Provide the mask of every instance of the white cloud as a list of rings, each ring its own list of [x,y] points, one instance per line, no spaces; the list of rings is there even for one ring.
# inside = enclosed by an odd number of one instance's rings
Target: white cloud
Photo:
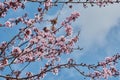
[[[81,28],[81,32],[80,43],[82,47],[87,48],[92,47],[93,44],[98,44],[100,46],[104,46],[105,43],[106,45],[106,36],[111,28],[115,26],[117,23],[117,21],[120,17],[120,9],[119,11],[120,5],[116,4],[110,5],[105,7],[99,8],[98,6],[92,7],[90,7],[86,8],[86,9],[79,5],[75,4],[74,6],[73,4],[73,9],[68,9],[68,6],[65,6],[62,12],[59,20],[61,21],[62,20],[66,17],[70,15],[73,11],[79,11],[81,15],[81,16],[74,24],[74,26],[79,27]]]

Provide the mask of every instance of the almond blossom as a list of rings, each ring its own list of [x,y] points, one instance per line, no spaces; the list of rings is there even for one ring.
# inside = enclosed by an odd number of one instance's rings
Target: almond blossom
[[[48,8],[52,6],[52,2],[51,4],[52,0],[46,0],[44,4],[46,10],[48,10]]]
[[[67,34],[67,36],[68,36],[72,34],[72,29],[71,25],[67,25],[65,26],[65,30]]]
[[[39,6],[36,10],[34,17],[31,17],[31,14],[27,13],[24,13],[24,15],[9,19],[1,25],[4,27],[12,28],[13,26],[17,26],[22,25],[22,27],[23,28],[19,27],[18,34],[17,34],[10,40],[5,41],[0,44],[0,70],[10,69],[9,70],[11,71],[6,72],[4,76],[4,74],[2,75],[1,73],[0,77],[4,78],[7,80],[35,80],[41,80],[39,79],[46,77],[44,76],[50,72],[51,72],[56,75],[59,73],[62,68],[73,68],[79,72],[79,73],[85,77],[89,77],[93,79],[103,79],[101,78],[107,79],[112,76],[116,76],[120,75],[120,73],[116,66],[117,65],[117,61],[120,59],[120,55],[118,54],[111,57],[106,57],[105,60],[98,62],[98,64],[91,64],[79,63],[75,62],[75,60],[71,58],[66,62],[68,63],[61,63],[62,61],[62,56],[65,55],[73,54],[72,52],[76,50],[80,50],[79,45],[77,49],[75,45],[78,42],[79,38],[79,31],[77,35],[76,36],[73,32],[74,25],[72,23],[74,22],[81,16],[79,12],[75,11],[76,12],[73,12],[65,18],[65,20],[59,22],[62,25],[58,25],[58,19],[61,12],[53,19],[46,19],[46,15],[50,12],[48,12],[51,8],[60,5],[58,4],[63,4],[76,3],[75,0],[62,1],[58,0],[42,0],[44,1],[38,0],[5,0],[4,2],[0,2],[0,18],[4,17],[8,18],[4,15],[8,15],[7,13],[10,11],[16,11],[20,9],[24,10],[25,7],[27,3],[31,3],[35,2],[36,3],[40,3],[36,6]],[[83,1],[79,0],[77,2],[84,5],[83,6],[83,7],[87,7],[89,3],[92,6],[97,5],[101,7],[108,4],[112,4],[113,2],[117,3],[117,0],[116,1],[110,0],[87,0]],[[37,62],[43,65],[40,65],[39,69],[41,68],[40,72],[38,69],[38,73],[34,74],[33,75],[32,71],[26,72],[26,76],[20,76],[27,67],[32,67],[28,65],[36,62]],[[16,65],[21,65],[20,70],[16,70],[12,67]],[[64,33],[60,34],[58,33],[63,29],[64,29]],[[87,68],[85,69],[89,71],[88,72],[84,71],[82,71],[82,68]],[[45,22],[45,26],[41,25]],[[8,77],[7,74],[11,74]],[[35,66],[35,68],[37,67],[39,66]]]
[[[54,69],[53,70],[53,74],[58,75],[58,69],[56,68]]]
[[[28,39],[32,33],[31,29],[26,29],[25,31],[25,35],[24,33],[26,39]]]
[[[12,51],[12,55],[15,56],[19,55],[22,51],[19,47],[13,47]]]
[[[111,70],[107,69],[108,68],[103,68],[103,77],[106,79],[108,79],[108,76],[112,76],[112,74]]]
[[[11,26],[12,28],[12,23],[10,21],[6,21],[8,22],[5,22],[5,26],[10,28]]]

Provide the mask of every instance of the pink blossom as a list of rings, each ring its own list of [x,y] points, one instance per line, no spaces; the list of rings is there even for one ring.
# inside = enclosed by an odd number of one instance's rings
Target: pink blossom
[[[29,43],[30,41],[30,45],[31,44],[37,43],[38,41],[38,39],[37,38],[34,38],[30,39]]]
[[[40,21],[42,18],[40,15],[35,15],[35,20]]]
[[[114,66],[110,66],[110,69],[113,74],[117,72],[117,70]]]
[[[35,60],[33,55],[28,55],[26,59],[26,60],[30,62],[30,61],[34,61]]]
[[[68,36],[72,34],[72,26],[71,25],[67,25],[65,26],[65,30],[67,34],[67,36]]]
[[[4,48],[7,44],[8,43],[4,41],[0,44],[0,48]]]
[[[6,13],[4,11],[0,16],[1,17],[5,17],[6,15]]]
[[[66,48],[65,51],[65,53],[69,54],[71,51],[69,48]]]
[[[58,75],[58,68],[54,68],[53,70],[53,74]]]
[[[25,31],[25,35],[24,33],[26,39],[29,38],[32,33],[31,29],[26,29]]]
[[[112,62],[114,58],[112,57],[107,57],[105,58],[106,62]]]
[[[53,44],[55,41],[56,40],[52,37],[50,37],[49,40],[49,44]]]
[[[14,64],[23,63],[25,59],[21,57],[17,58],[14,62]]]
[[[30,19],[27,21],[26,22],[29,27],[36,21],[34,19]]]
[[[103,76],[106,80],[108,77],[108,76],[112,76],[112,74],[111,70],[110,70],[105,67],[104,69],[103,67]]]
[[[106,66],[106,62],[104,60],[103,62],[99,62],[99,65],[105,67]]]
[[[11,26],[12,28],[12,23],[10,21],[6,21],[8,22],[5,22],[5,26],[10,28]]]
[[[66,36],[60,36],[60,41],[64,41],[63,42],[66,40],[65,37]]]
[[[98,71],[95,71],[94,73],[96,77],[98,77],[102,74]]]
[[[75,21],[76,19],[77,18],[81,15],[77,12],[73,12],[70,17],[68,17],[66,18],[67,22]]]
[[[72,40],[73,42],[77,42],[78,40],[78,36],[74,37]]]
[[[71,17],[75,18],[75,19],[79,17],[81,15],[77,12],[73,12],[71,15]]]
[[[47,75],[44,73],[43,73],[41,74],[41,78],[43,78]]]
[[[101,7],[103,5],[103,1],[99,0],[96,0],[97,3],[96,4]]]
[[[24,5],[20,2],[18,1],[20,0],[15,0],[13,1],[11,0],[8,2],[7,3],[9,6],[10,7],[15,10],[19,8],[19,7],[24,8],[22,6]]]
[[[6,57],[3,61],[3,64],[6,65],[8,64],[8,61]]]
[[[0,68],[5,66],[8,65],[8,59],[6,57],[5,60],[4,58],[0,64]]]
[[[65,26],[66,22],[65,24],[65,21],[60,24],[63,26]]]
[[[73,46],[74,44],[73,40],[72,40],[68,42],[67,46]]]
[[[40,60],[41,59],[43,55],[42,51],[38,51],[37,50],[36,55],[38,58],[37,60]]]
[[[45,8],[48,10],[49,7],[51,7],[52,3],[51,4],[52,0],[46,0],[44,4]]]
[[[32,33],[31,29],[26,29],[25,32],[26,35],[31,35]]]
[[[27,72],[26,74],[28,78],[29,77],[33,75],[31,72]]]
[[[59,41],[63,41],[64,42],[66,40],[64,36],[61,36],[56,39],[59,43]]]
[[[14,47],[12,51],[12,54],[18,54],[22,52],[22,50],[18,47]]]
[[[57,41],[56,44],[57,46],[61,46],[64,45],[64,42],[60,40],[62,39],[58,38],[55,40]]]
[[[4,5],[1,1],[0,3],[0,7],[1,9],[4,8]]]
[[[24,53],[31,51],[30,50],[30,48],[25,48],[23,52]]]

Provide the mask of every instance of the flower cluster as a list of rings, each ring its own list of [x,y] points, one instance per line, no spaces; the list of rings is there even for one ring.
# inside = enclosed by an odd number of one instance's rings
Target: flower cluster
[[[9,55],[8,53],[7,56],[6,60],[1,61],[1,68],[3,68],[7,65],[10,65],[8,64],[9,60],[11,63],[10,57],[15,58],[12,62],[12,63],[17,64],[28,62],[32,62],[37,61],[43,59],[48,59],[52,65],[51,67],[54,66],[55,62],[60,60],[59,54],[60,55],[62,55],[62,53],[66,53],[68,54],[72,52],[74,47],[74,45],[78,40],[78,35],[77,35],[74,37],[66,37],[67,34],[67,36],[71,36],[73,31],[72,28],[72,26],[70,24],[71,22],[76,20],[78,18],[79,14],[80,13],[75,12],[71,14],[69,18],[68,16],[65,21],[65,25],[63,25],[65,29],[66,33],[66,35],[65,35],[57,36],[56,34],[58,29],[53,30],[53,28],[49,29],[48,27],[45,27],[41,30],[35,26],[34,25],[33,27],[34,23],[38,22],[41,17],[42,17],[41,13],[34,17],[36,18],[32,19],[28,19],[26,13],[24,16],[16,18],[17,19],[10,19],[7,21],[6,21],[4,25],[9,28],[13,26],[13,24],[17,24],[16,25],[20,22],[21,22],[27,26],[26,28],[22,28],[20,29],[20,33],[14,38],[12,40],[9,44],[2,43],[0,48],[2,53],[4,52],[6,55],[6,49],[10,49],[9,48],[8,46],[12,46],[14,45],[17,47],[13,47]],[[56,68],[52,70],[53,74],[58,74],[59,68]],[[44,77],[45,73],[43,68],[43,72],[42,72],[40,77]],[[20,75],[20,70],[18,74],[18,72],[15,72],[15,75],[18,76]],[[33,76],[29,73],[27,73],[27,77]],[[15,44],[16,42],[20,44],[17,45]],[[7,47],[5,48],[5,50],[3,46]],[[52,32],[55,31],[56,31],[56,33]],[[53,20],[52,23],[50,24],[53,24]],[[24,47],[24,48],[22,47],[23,45]],[[47,68],[47,67],[45,68],[46,70]]]
[[[8,65],[8,59],[7,58],[3,59],[0,63],[0,69],[3,68]]]
[[[120,58],[120,55],[116,55],[111,57],[106,57],[104,61],[98,63],[97,67],[102,67],[102,72],[101,70],[95,71],[93,72],[95,73],[90,73],[89,77],[90,76],[92,78],[101,78],[108,79],[108,77],[113,76],[120,75],[119,69],[118,71],[115,66],[116,62],[116,60]]]
[[[24,4],[19,0],[8,0],[10,1],[0,2],[0,9],[1,9],[0,13],[0,17],[5,17],[7,11],[11,8],[15,10],[19,8],[19,7],[24,9]]]
[[[68,17],[67,17],[65,21],[63,21],[61,25],[64,26],[65,26],[66,35],[68,36],[71,35],[73,30],[72,31],[72,26],[70,24],[71,22],[76,20],[80,15],[78,12],[74,12]]]
[[[73,67],[74,68],[84,76],[95,78],[93,79],[103,78],[107,79],[110,76],[115,76],[120,75],[120,73],[115,65],[118,62],[116,62],[120,57],[120,55],[116,55],[112,57],[106,57],[105,61],[99,62],[96,66],[94,65],[89,65],[81,63],[82,64],[76,64],[76,63],[71,57],[68,61],[68,63],[64,64],[59,63],[62,54],[69,54],[73,52],[75,50],[81,48],[75,48],[75,44],[78,40],[79,38],[79,34],[74,36],[73,31],[72,22],[76,21],[76,19],[81,15],[77,12],[74,12],[68,17],[63,21],[60,27],[57,24],[58,17],[53,19],[47,20],[49,19],[46,20],[44,15],[45,15],[50,8],[58,3],[65,3],[74,2],[74,0],[70,0],[65,2],[61,2],[58,0],[43,0],[45,1],[37,0],[22,0],[24,1],[18,0],[5,0],[4,2],[0,2],[0,17],[5,17],[6,14],[9,9],[17,10],[19,8],[23,8],[23,10],[25,6],[24,3],[25,1],[30,2],[38,2],[40,3],[38,8],[37,9],[38,13],[35,13],[35,14],[34,18],[30,19],[27,13],[21,17],[14,18],[12,19],[8,19],[4,24],[0,24],[0,26],[4,26],[10,28],[11,28],[15,25],[18,25],[19,22],[27,27],[20,28],[18,34],[15,35],[10,41],[6,42],[2,42],[0,45],[0,70],[1,70],[7,67],[8,70],[8,68],[12,71],[7,71],[10,72],[10,76],[7,76],[5,72],[6,76],[2,75],[0,75],[0,77],[7,78],[5,79],[9,80],[13,79],[18,80],[18,78],[22,80],[28,80],[26,79],[32,80],[36,80],[42,78],[46,75],[47,72],[53,72],[53,74],[57,75],[61,68],[69,68]],[[43,66],[38,74],[32,74],[32,72],[26,72],[26,77],[20,78],[20,76],[22,72],[30,63],[38,61],[41,61],[44,60],[42,66],[43,64]],[[103,6],[109,3],[113,4],[113,0],[86,0],[85,2],[80,2],[82,3],[83,3],[85,7],[87,3],[92,4],[90,5],[96,4],[99,6]],[[91,69],[95,71],[94,72],[87,75],[84,75],[84,72],[80,72],[80,71],[76,66],[86,67]],[[18,65],[20,64],[24,64],[20,70],[14,70],[11,66]],[[66,29],[65,30],[65,34],[63,35],[59,34],[58,36],[57,32],[62,28]],[[43,27],[42,27],[41,23],[45,21],[52,24],[49,25],[51,26]],[[39,26],[35,24],[40,24],[40,28]],[[80,1],[80,0],[77,2],[79,3]]]
[[[7,46],[7,42],[3,41],[0,45],[0,52]]]
[[[26,29],[24,34],[25,38],[26,39],[30,38],[30,36],[32,33],[31,29]]]
[[[65,26],[67,22],[68,23],[71,23],[69,22],[74,21],[81,15],[77,12],[73,12],[69,17],[68,16],[64,22],[62,22],[62,26]]]
[[[12,23],[10,21],[6,21],[5,24],[5,26],[10,28],[11,26],[12,28]]]
[[[18,56],[22,51],[19,47],[13,47],[12,52],[13,57],[14,56]]]
[[[46,10],[50,9],[48,8],[52,6],[52,2],[51,4],[52,0],[46,0],[44,4]]]
[[[70,15],[71,16],[66,18],[67,22],[75,21],[80,15],[78,12],[74,12]]]

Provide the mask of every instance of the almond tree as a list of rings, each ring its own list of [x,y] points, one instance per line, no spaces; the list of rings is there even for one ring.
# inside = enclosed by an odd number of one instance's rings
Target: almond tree
[[[0,23],[0,27],[3,28],[13,28],[17,26],[20,24],[24,25],[23,27],[19,27],[19,29],[16,35],[11,39],[10,40],[1,42],[0,47],[0,70],[3,71],[6,69],[10,70],[4,74],[0,74],[0,77],[5,79],[8,80],[39,80],[45,77],[45,75],[51,72],[56,75],[63,68],[73,68],[79,72],[79,73],[85,77],[91,78],[94,79],[102,79],[100,78],[108,79],[109,76],[113,76],[115,77],[120,75],[120,73],[116,66],[120,58],[120,54],[115,54],[114,56],[110,57],[106,57],[105,60],[101,61],[96,64],[94,64],[76,63],[71,57],[66,63],[59,63],[62,54],[68,55],[73,53],[73,51],[78,50],[83,50],[80,47],[75,45],[79,39],[80,32],[79,30],[78,34],[73,34],[73,28],[71,23],[75,22],[80,15],[80,13],[76,11],[76,12],[71,13],[71,15],[66,16],[66,19],[60,22],[58,22],[59,15],[61,15],[61,11],[55,18],[51,19],[46,19],[45,16],[53,7],[57,7],[62,4],[61,10],[65,6],[62,6],[70,3],[73,4],[79,4],[83,5],[84,8],[91,7],[95,6],[104,7],[107,5],[111,5],[120,2],[119,0],[67,0],[65,1],[59,0],[12,0],[2,0],[0,3],[0,18],[6,18],[8,12],[11,11],[15,12],[19,9],[23,9],[23,11],[26,7],[26,3],[34,3],[38,6],[37,11],[37,13],[35,13],[34,18],[30,18],[28,14],[29,13],[23,13],[25,14],[16,18],[11,18],[4,22],[5,23]],[[44,67],[40,67],[39,73],[35,74],[32,73],[32,71],[26,72],[24,76],[21,76],[21,75],[25,69],[29,67],[30,64],[37,62],[43,62],[41,61],[46,60],[48,61],[44,61]],[[37,26],[36,24],[40,25],[45,22],[46,22],[51,25],[47,27],[42,26],[42,29]],[[18,70],[14,70],[13,66],[19,65],[22,64],[22,67]],[[85,67],[89,72],[90,73],[80,70],[81,67]],[[62,28],[62,31],[64,28],[64,35],[58,35],[58,34]],[[72,5],[69,5],[69,8],[72,9]],[[62,23],[60,24],[62,25],[58,26],[57,26],[58,23]]]

